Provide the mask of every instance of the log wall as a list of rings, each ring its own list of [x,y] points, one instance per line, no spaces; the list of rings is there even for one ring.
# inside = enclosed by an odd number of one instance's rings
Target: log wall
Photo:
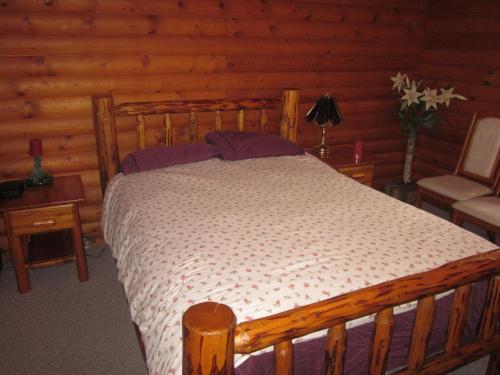
[[[425,47],[421,57],[420,74],[426,84],[432,87],[444,87],[448,85],[455,87],[455,91],[467,97],[468,102],[456,101],[448,108],[441,106],[439,110],[440,120],[438,126],[440,130],[438,134],[422,133],[418,138],[412,176],[416,178],[453,172],[474,111],[480,114],[490,112],[500,117],[500,2],[484,0],[433,0],[428,7],[425,42]]]
[[[404,143],[393,111],[395,106],[389,78],[398,71],[416,72],[423,45],[426,1],[400,0],[244,0],[0,0],[0,176],[0,180],[27,177],[33,164],[28,153],[28,139],[35,137],[42,138],[45,152],[43,166],[55,174],[81,174],[88,203],[80,211],[85,235],[98,236],[102,197],[100,191],[91,110],[91,95],[113,93],[121,101],[167,99],[203,99],[259,97],[277,97],[284,88],[300,88],[300,113],[304,114],[318,97],[328,91],[336,97],[345,118],[343,125],[328,132],[330,143],[349,144],[355,136],[364,138],[366,149],[385,161],[376,167],[375,186],[380,187],[385,180],[401,178]],[[122,155],[135,147],[133,124],[124,120],[118,124]],[[303,146],[310,146],[319,143],[320,130],[303,121],[299,126],[298,140]],[[159,118],[146,134],[148,146],[160,142]],[[3,223],[0,222],[0,247],[6,248]],[[182,142],[183,135],[180,131],[176,142]]]

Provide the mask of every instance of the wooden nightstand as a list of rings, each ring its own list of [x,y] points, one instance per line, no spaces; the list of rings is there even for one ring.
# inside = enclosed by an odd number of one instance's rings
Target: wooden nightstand
[[[80,176],[66,176],[64,177],[55,177],[51,186],[35,187],[26,187],[22,197],[4,200],[2,206],[7,233],[9,240],[12,259],[16,276],[19,292],[24,293],[29,292],[31,288],[28,269],[54,265],[76,260],[79,280],[83,282],[88,280],[88,273],[86,260],[83,247],[78,205],[86,201]]]
[[[331,147],[331,151],[327,159],[323,159],[319,158],[319,155],[315,154],[310,151],[309,152],[340,172],[354,179],[359,182],[372,187],[373,181],[374,169],[375,165],[379,160],[375,158],[371,155],[363,151],[363,156],[361,160],[357,162],[354,159],[353,147],[349,146],[340,146],[336,147]]]

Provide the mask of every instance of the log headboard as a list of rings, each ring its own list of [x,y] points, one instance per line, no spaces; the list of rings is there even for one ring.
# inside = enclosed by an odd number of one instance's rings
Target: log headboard
[[[260,110],[259,132],[264,135],[267,130],[267,109],[281,109],[280,126],[280,133],[283,137],[295,142],[297,137],[298,115],[298,90],[292,89],[283,90],[282,99],[263,99],[227,100],[220,99],[216,100],[133,102],[115,105],[113,96],[92,96],[93,118],[96,138],[98,159],[100,172],[101,187],[104,194],[107,185],[111,178],[119,172],[119,160],[117,130],[116,125],[116,116],[136,116],[137,146],[140,150],[146,147],[145,128],[144,116],[151,115],[164,115],[165,143],[168,147],[172,145],[172,135],[173,127],[170,114],[181,113],[187,113],[189,126],[189,143],[197,143],[199,139],[197,113],[202,112],[214,112],[214,130],[219,131],[223,129],[221,111],[237,111],[237,126],[240,131],[244,131],[245,115],[245,110]]]

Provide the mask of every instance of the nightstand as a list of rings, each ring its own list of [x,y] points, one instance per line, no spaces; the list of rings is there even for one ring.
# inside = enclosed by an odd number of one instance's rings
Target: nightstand
[[[318,155],[310,151],[309,152],[340,172],[354,179],[359,182],[372,187],[373,181],[374,169],[375,165],[379,160],[375,158],[364,150],[362,159],[357,162],[353,158],[354,152],[353,147],[349,146],[339,146],[337,147],[331,147],[329,156],[325,159],[320,158]]]
[[[86,260],[83,247],[78,205],[86,201],[80,176],[75,176],[55,177],[51,185],[38,187],[26,187],[21,197],[3,200],[2,206],[7,233],[9,241],[12,260],[20,293],[25,293],[31,290],[29,275],[29,269],[60,264],[72,261],[76,261],[79,280],[83,282],[88,280],[88,273]]]

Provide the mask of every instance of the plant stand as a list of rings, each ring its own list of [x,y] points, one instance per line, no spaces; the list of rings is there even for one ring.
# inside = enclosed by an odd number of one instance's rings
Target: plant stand
[[[402,201],[414,205],[416,197],[417,186],[415,182],[407,183],[409,184],[399,181],[397,182],[389,182],[384,185],[384,193],[392,197]]]

